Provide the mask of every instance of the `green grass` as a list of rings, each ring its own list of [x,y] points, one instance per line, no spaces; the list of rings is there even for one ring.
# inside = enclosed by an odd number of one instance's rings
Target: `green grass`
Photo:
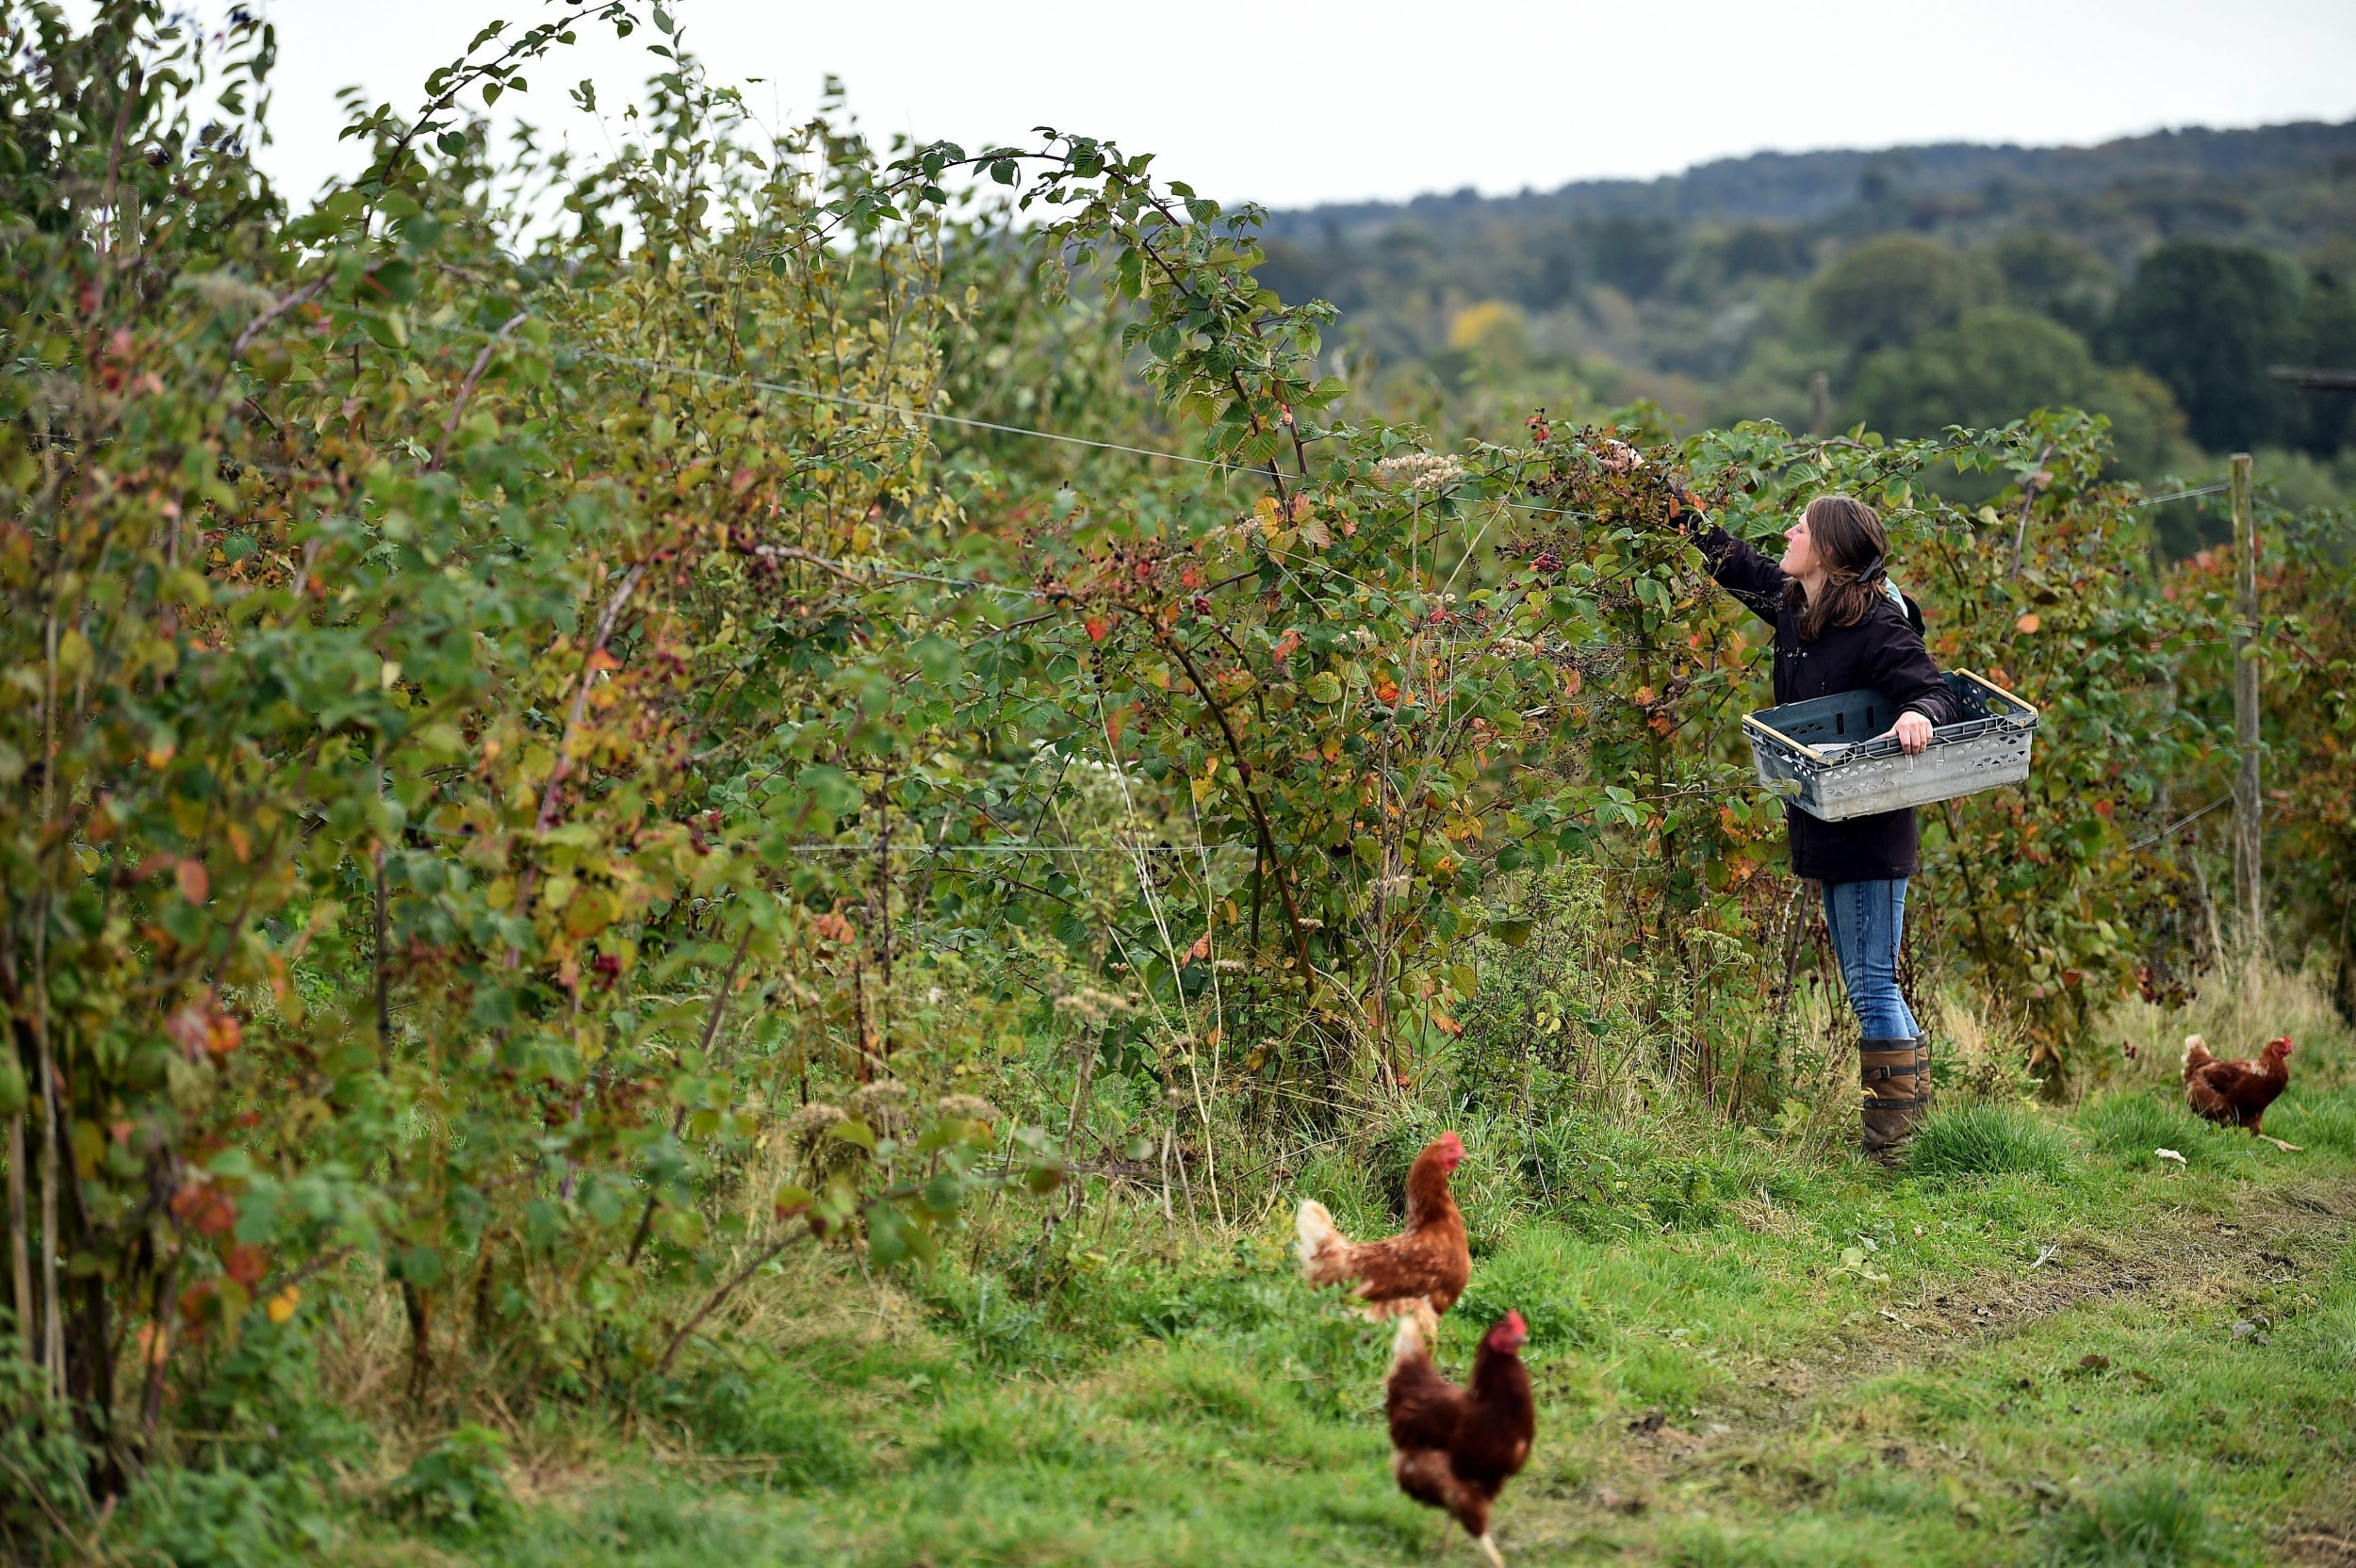
[[[1586,1188],[1513,1225],[1445,1326],[1443,1361],[1460,1375],[1482,1324],[1510,1305],[1531,1318],[1530,1364],[1542,1401],[1539,1449],[1498,1510],[1497,1535],[1513,1563],[2190,1565],[2270,1561],[2269,1538],[2297,1522],[2344,1529],[2356,1515],[2355,1167],[2325,1148],[2298,1157],[2220,1135],[2204,1169],[2129,1157],[2158,1130],[2182,1135],[2163,1101],[2088,1105],[2074,1134],[2047,1113],[2017,1107],[1945,1109],[1923,1131],[1939,1153],[1893,1174],[1841,1157],[1795,1168],[1758,1135],[1658,1127],[1655,1149],[1601,1139],[1582,1156],[1620,1173],[1600,1205]],[[583,1478],[542,1497],[525,1532],[474,1560],[532,1565],[764,1563],[1412,1564],[1473,1558],[1392,1489],[1379,1405],[1387,1342],[1292,1279],[1282,1203],[1247,1234],[1200,1239],[1143,1210],[1092,1211],[1064,1275],[1040,1283],[991,1273],[987,1313],[979,1278],[946,1273],[918,1298],[878,1291],[838,1270],[773,1281],[777,1308],[835,1297],[833,1315],[738,1339],[736,1381],[685,1394],[663,1458],[614,1431],[544,1443],[543,1462]],[[2349,1109],[2346,1094],[2308,1097],[2316,1124]],[[1694,1172],[1711,1196],[1693,1213]]]
[[[1842,1153],[1808,1155],[1762,1133],[1668,1119],[1464,1124],[1498,1221],[1463,1303],[1445,1320],[1443,1364],[1461,1377],[1483,1325],[1510,1306],[1530,1317],[1540,1441],[1497,1513],[1511,1563],[2240,1565],[2277,1560],[2285,1532],[2356,1533],[2356,1161],[2318,1135],[2300,1156],[2179,1119],[2158,1095],[2115,1095],[2063,1117],[2021,1106],[1945,1108],[1923,1131],[1937,1153],[1891,1172]],[[1288,1258],[1290,1198],[1316,1188],[1353,1225],[1386,1223],[1379,1183],[1338,1160],[1256,1197],[1253,1222],[1224,1233],[1098,1195],[1067,1224],[1044,1273],[1026,1271],[1037,1223],[990,1233],[910,1290],[870,1282],[841,1255],[810,1256],[758,1282],[696,1368],[630,1422],[549,1407],[525,1419],[509,1443],[523,1525],[501,1537],[421,1539],[360,1486],[303,1560],[599,1568],[781,1564],[1475,1564],[1471,1548],[1392,1487],[1380,1402],[1389,1338],[1301,1286]],[[150,1540],[228,1539],[280,1505],[267,1490],[225,1483],[188,1490],[179,1537],[160,1503],[141,1516]],[[2356,1092],[2298,1089],[2282,1109],[2284,1132],[2356,1117]],[[2187,1168],[2148,1157],[2159,1135],[2181,1140]]]
[[[2019,1174],[2058,1179],[2070,1164],[2071,1150],[2066,1135],[2050,1120],[2023,1107],[1994,1102],[1982,1102],[1932,1109],[1919,1129],[1906,1152],[1906,1165],[1909,1173],[1925,1178],[1953,1178]]]
[[[2120,1478],[2072,1502],[2049,1521],[2043,1532],[2043,1561],[2056,1568],[2187,1568],[2222,1560],[2220,1534],[2202,1496],[2173,1476],[2149,1474]]]

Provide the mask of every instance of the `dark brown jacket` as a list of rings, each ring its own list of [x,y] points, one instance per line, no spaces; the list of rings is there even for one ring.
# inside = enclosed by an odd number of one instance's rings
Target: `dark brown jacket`
[[[1913,710],[1939,727],[1964,717],[1902,606],[1886,595],[1876,595],[1873,608],[1852,626],[1827,629],[1813,644],[1801,640],[1797,611],[1784,601],[1788,574],[1759,551],[1715,527],[1694,538],[1717,581],[1775,629],[1773,692],[1777,706],[1865,688],[1878,690],[1901,710]],[[1792,867],[1796,874],[1828,883],[1912,877],[1919,869],[1917,824],[1911,808],[1828,824],[1787,804]]]

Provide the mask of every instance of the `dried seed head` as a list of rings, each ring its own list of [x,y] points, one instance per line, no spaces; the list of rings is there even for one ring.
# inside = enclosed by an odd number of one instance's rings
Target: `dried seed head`
[[[991,1123],[1002,1119],[1002,1113],[987,1100],[969,1094],[953,1094],[943,1097],[938,1103],[939,1114],[945,1118]]]
[[[906,1085],[887,1080],[864,1086],[852,1095],[851,1103],[853,1112],[878,1133],[893,1132],[906,1124],[905,1103],[909,1096]]]
[[[783,1132],[788,1143],[800,1147],[806,1152],[814,1146],[832,1127],[848,1119],[847,1113],[840,1107],[823,1102],[814,1102],[799,1107],[784,1123]]]

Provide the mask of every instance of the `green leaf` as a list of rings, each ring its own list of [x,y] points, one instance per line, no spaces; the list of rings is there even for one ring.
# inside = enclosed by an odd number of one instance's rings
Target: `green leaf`
[[[1322,704],[1337,704],[1344,695],[1341,680],[1331,670],[1316,672],[1304,685],[1305,694],[1313,700]]]
[[[1532,923],[1529,919],[1499,919],[1490,922],[1489,930],[1491,936],[1507,946],[1516,948],[1525,946],[1530,934]]]
[[[858,783],[840,768],[824,764],[804,768],[796,780],[798,788],[821,809],[835,818],[856,815],[864,807],[865,797]]]
[[[889,1203],[878,1201],[869,1206],[866,1216],[870,1259],[879,1266],[891,1266],[909,1254],[909,1233],[913,1228],[900,1212]]]

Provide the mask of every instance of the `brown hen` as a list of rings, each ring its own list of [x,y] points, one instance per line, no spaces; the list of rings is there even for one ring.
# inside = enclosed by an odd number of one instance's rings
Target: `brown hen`
[[[2219,1124],[2239,1126],[2288,1152],[2300,1152],[2299,1147],[2263,1134],[2262,1120],[2266,1110],[2287,1086],[2287,1062],[2293,1044],[2286,1035],[2267,1043],[2257,1059],[2221,1061],[2209,1051],[2201,1036],[2187,1036],[2182,1068],[2188,1105],[2196,1114]]]
[[[1405,1228],[1398,1234],[1378,1242],[1353,1243],[1340,1233],[1326,1207],[1313,1199],[1301,1202],[1297,1218],[1298,1250],[1305,1278],[1315,1286],[1357,1282],[1350,1293],[1366,1303],[1367,1315],[1374,1320],[1412,1314],[1426,1321],[1427,1333],[1436,1333],[1436,1319],[1452,1306],[1468,1282],[1471,1266],[1466,1232],[1450,1187],[1450,1175],[1465,1155],[1458,1134],[1447,1131],[1421,1151],[1408,1175]]]
[[[1423,1325],[1412,1315],[1399,1324],[1385,1395],[1396,1481],[1406,1494],[1454,1518],[1499,1568],[1503,1560],[1490,1530],[1490,1511],[1504,1484],[1526,1465],[1534,1437],[1534,1406],[1530,1381],[1518,1355],[1529,1335],[1520,1313],[1510,1311],[1487,1331],[1476,1354],[1469,1386],[1460,1389],[1437,1372]]]

